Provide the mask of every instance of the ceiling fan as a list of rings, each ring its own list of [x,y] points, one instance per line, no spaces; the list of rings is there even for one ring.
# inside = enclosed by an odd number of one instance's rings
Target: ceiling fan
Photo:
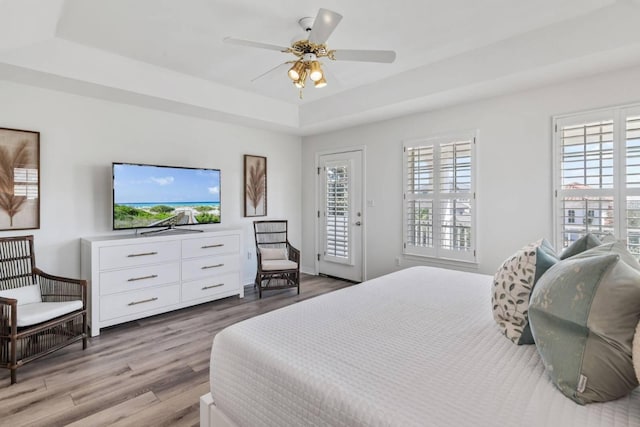
[[[292,54],[296,56],[295,60],[284,62],[292,65],[288,71],[288,75],[296,87],[300,89],[300,98],[302,98],[302,91],[308,77],[313,83],[316,88],[326,87],[327,83],[319,58],[327,58],[332,60],[391,63],[395,60],[396,55],[395,51],[385,50],[328,50],[326,42],[342,18],[342,15],[330,10],[321,8],[315,18],[302,18],[298,22],[307,35],[293,42],[290,47],[286,47],[265,43],[226,37],[223,42],[229,44],[273,50]]]

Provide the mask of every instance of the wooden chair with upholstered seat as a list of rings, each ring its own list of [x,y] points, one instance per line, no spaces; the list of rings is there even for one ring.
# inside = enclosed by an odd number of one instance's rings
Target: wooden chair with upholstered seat
[[[11,370],[11,384],[17,383],[16,370],[25,364],[80,340],[83,340],[83,350],[87,345],[87,325],[86,310],[87,284],[86,280],[70,279],[47,274],[35,267],[34,245],[33,236],[24,236],[0,238],[0,366]]]
[[[254,229],[257,257],[257,270],[255,284],[258,288],[260,299],[264,290],[297,288],[297,294],[301,293],[299,283],[300,275],[299,271],[300,255],[299,251],[288,242],[288,220],[266,220],[264,221],[254,221]]]

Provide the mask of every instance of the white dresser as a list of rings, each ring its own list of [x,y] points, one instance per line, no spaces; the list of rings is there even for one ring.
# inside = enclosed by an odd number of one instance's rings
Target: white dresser
[[[241,230],[228,230],[197,233],[187,232],[173,232],[151,236],[120,235],[82,238],[81,243],[81,276],[89,281],[88,307],[91,336],[98,336],[101,328],[233,295],[244,297],[244,289],[241,280]]]

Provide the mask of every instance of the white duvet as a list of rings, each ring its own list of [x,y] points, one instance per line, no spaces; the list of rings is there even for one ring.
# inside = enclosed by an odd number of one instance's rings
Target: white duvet
[[[211,362],[211,389],[215,405],[239,426],[618,426],[640,426],[640,391],[614,402],[579,406],[559,392],[549,380],[534,346],[517,346],[501,335],[492,318],[490,302],[490,276],[426,267],[414,267],[243,321],[220,332],[214,340]]]

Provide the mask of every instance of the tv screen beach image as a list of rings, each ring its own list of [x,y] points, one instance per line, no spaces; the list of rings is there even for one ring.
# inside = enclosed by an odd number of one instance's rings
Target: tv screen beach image
[[[123,229],[157,227],[171,227],[179,225],[212,224],[220,222],[220,170],[115,163],[113,163],[113,229]]]

